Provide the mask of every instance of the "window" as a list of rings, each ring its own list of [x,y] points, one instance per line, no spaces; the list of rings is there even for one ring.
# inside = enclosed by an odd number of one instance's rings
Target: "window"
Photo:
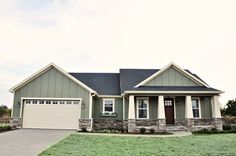
[[[147,98],[137,98],[137,118],[140,119],[148,119],[149,117],[149,99]]]
[[[47,104],[51,104],[51,101],[47,100],[46,103]]]
[[[192,101],[192,105],[193,117],[196,118],[200,118],[201,117],[200,104],[200,99],[198,98],[193,98]]]
[[[79,101],[75,101],[72,103],[76,104],[79,104]]]
[[[164,103],[165,106],[172,106],[172,100],[165,100]]]
[[[53,101],[53,104],[58,104],[58,101]]]
[[[114,113],[115,112],[114,105],[114,99],[103,99],[103,113]]]
[[[33,100],[33,104],[37,104],[38,101],[37,100]]]
[[[44,102],[45,101],[41,100],[40,99],[39,104],[44,104]]]
[[[32,102],[30,100],[26,100],[25,102],[26,104],[30,104]]]
[[[72,104],[72,101],[67,101],[67,104]]]
[[[60,104],[65,104],[65,101],[60,101]]]

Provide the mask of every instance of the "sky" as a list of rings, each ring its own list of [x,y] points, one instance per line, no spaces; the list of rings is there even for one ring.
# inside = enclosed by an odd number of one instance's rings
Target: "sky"
[[[174,62],[183,68],[188,69],[197,74],[212,87],[225,91],[221,96],[220,100],[223,106],[228,100],[236,98],[236,75],[235,71],[236,65],[236,0],[200,0],[196,1],[190,0],[167,0],[165,1],[153,0],[42,0],[0,0],[0,103],[12,107],[13,95],[7,90],[43,67],[52,62],[69,72],[118,72],[120,68],[162,68],[171,62]]]

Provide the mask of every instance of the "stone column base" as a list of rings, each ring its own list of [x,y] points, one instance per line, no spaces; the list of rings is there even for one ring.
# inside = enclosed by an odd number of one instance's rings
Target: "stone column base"
[[[10,123],[11,126],[17,128],[22,128],[22,124],[23,122],[22,118],[11,118]]]
[[[128,119],[128,132],[134,132],[136,127],[136,120],[134,119]]]
[[[79,130],[83,129],[81,128],[85,128],[89,131],[92,131],[92,124],[93,120],[91,119],[86,118],[84,119],[79,119]]]
[[[158,119],[157,123],[158,127],[158,130],[162,131],[163,129],[163,132],[166,128],[166,119]]]
[[[223,130],[223,123],[222,118],[213,118],[213,124],[217,130],[221,130],[219,131]]]
[[[195,121],[191,118],[184,119],[186,120],[186,128],[191,131],[193,130],[194,122]]]

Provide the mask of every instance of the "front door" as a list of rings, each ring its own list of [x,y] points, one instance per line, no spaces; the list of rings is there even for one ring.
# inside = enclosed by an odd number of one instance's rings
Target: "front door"
[[[173,98],[165,98],[164,101],[165,110],[166,124],[174,124],[174,102]]]

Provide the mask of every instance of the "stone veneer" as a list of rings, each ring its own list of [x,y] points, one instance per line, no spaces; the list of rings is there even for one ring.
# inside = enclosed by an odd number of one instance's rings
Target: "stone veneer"
[[[93,130],[103,129],[114,128],[126,128],[124,125],[124,124],[123,120],[109,119],[94,119],[93,122]]]
[[[208,129],[216,128],[218,130],[222,130],[222,119],[220,118],[214,118],[210,119],[176,119],[175,122],[175,126],[186,126],[187,129],[191,131],[205,129],[203,128]]]
[[[17,128],[22,128],[22,122],[23,124],[22,118],[11,118],[10,125]]]
[[[90,131],[91,129],[92,131],[92,125],[91,127],[92,123],[91,125],[92,121],[92,119],[79,119],[79,129],[85,128]]]

